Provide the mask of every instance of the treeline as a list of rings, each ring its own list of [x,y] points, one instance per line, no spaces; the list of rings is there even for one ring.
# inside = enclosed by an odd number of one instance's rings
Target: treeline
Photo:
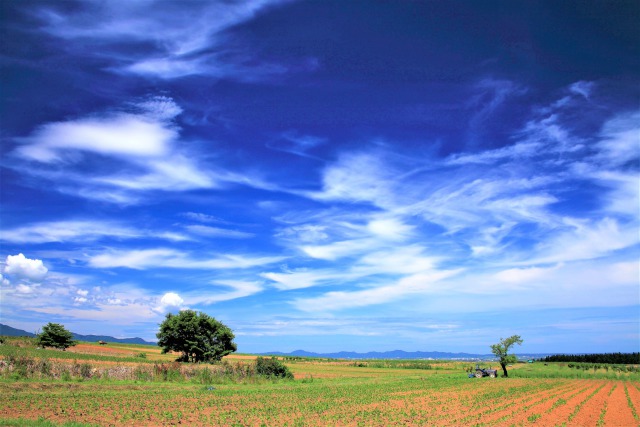
[[[592,354],[567,355],[563,354],[548,356],[542,359],[543,362],[565,362],[588,363],[611,364],[640,364],[640,352],[635,352],[633,353],[614,353]]]

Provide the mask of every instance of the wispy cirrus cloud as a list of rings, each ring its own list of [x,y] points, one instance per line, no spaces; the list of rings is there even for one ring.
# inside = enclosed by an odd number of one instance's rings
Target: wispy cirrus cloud
[[[64,193],[109,203],[124,204],[136,204],[149,193],[158,191],[173,192],[219,188],[232,183],[257,187],[269,187],[264,182],[247,174],[229,171],[219,166],[203,163],[199,158],[198,152],[188,148],[181,139],[179,128],[173,120],[183,111],[171,98],[164,96],[152,96],[129,102],[121,110],[102,112],[65,121],[45,124],[34,130],[31,135],[16,140],[21,144],[11,153],[16,161],[12,166],[43,180],[53,181],[57,190]]]
[[[54,6],[34,8],[33,14],[42,22],[41,30],[65,41],[65,49],[69,51],[76,49],[86,52],[86,46],[94,47],[94,56],[108,58],[112,64],[107,68],[116,73],[163,79],[174,79],[194,75],[248,81],[254,81],[314,66],[306,60],[294,65],[284,64],[261,58],[232,37],[228,32],[230,28],[250,20],[268,8],[286,2],[282,0],[255,0],[238,3],[209,3],[191,2],[184,4],[169,4],[165,2],[147,0],[127,4],[99,3],[84,3],[71,12],[61,12]],[[139,46],[139,49],[123,48],[125,42],[130,46]]]
[[[211,282],[209,287],[202,288],[185,296],[190,303],[208,305],[214,304],[220,302],[233,300],[250,296],[264,291],[264,284],[260,281],[230,280],[219,279]]]
[[[246,232],[222,228],[200,225],[188,225],[184,228],[191,233],[197,235],[207,237],[216,237],[229,238],[242,239],[251,238],[255,234]]]
[[[225,269],[238,269],[254,267],[279,262],[286,258],[282,256],[252,256],[229,254],[219,255],[209,258],[195,258],[187,252],[166,248],[154,248],[156,249],[126,250],[113,250],[91,256],[88,262],[91,267],[98,268],[125,268],[142,270],[152,268],[202,269],[206,270]]]
[[[588,138],[577,133],[571,112],[593,103],[591,94],[595,86],[583,84],[569,88],[561,100],[532,111],[532,116],[514,136],[512,144],[501,148],[453,154],[443,159],[401,157],[384,145],[342,154],[322,172],[322,191],[303,193],[309,198],[332,205],[332,211],[282,216],[288,225],[279,232],[282,242],[313,262],[341,262],[340,272],[321,264],[261,274],[282,291],[310,287],[325,290],[319,296],[295,299],[292,303],[301,310],[339,310],[376,304],[435,291],[434,283],[459,295],[473,295],[478,291],[458,279],[470,280],[466,268],[473,270],[481,259],[483,271],[474,272],[483,290],[511,288],[514,292],[525,292],[550,282],[565,281],[576,263],[595,260],[619,261],[618,252],[631,251],[638,245],[637,228],[638,184],[637,113],[620,113],[602,121],[601,131]],[[563,204],[578,197],[571,193],[595,186],[607,189],[593,194],[589,209],[568,210]],[[569,280],[568,290],[578,285]],[[504,269],[500,273],[490,272],[496,268]]]
[[[331,291],[317,297],[295,299],[293,303],[298,309],[306,311],[330,312],[352,308],[387,303],[418,294],[423,296],[430,293],[437,292],[437,282],[459,273],[461,270],[445,270],[437,272],[423,273],[405,276],[396,282],[381,286],[371,287],[367,289],[347,291]]]
[[[129,239],[150,238],[175,241],[181,241],[190,239],[187,235],[173,231],[153,230],[131,227],[117,221],[106,221],[91,219],[81,219],[77,220],[70,220],[43,222],[25,225],[12,229],[6,228],[0,236],[0,240],[17,243],[77,242],[95,241],[101,239]]]

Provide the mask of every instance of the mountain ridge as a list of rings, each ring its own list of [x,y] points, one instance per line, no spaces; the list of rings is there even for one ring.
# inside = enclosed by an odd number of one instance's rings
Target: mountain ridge
[[[405,360],[416,359],[437,359],[460,360],[494,360],[496,356],[490,353],[486,354],[458,352],[424,351],[417,351],[409,352],[401,350],[397,350],[380,352],[369,352],[363,353],[343,351],[330,353],[320,353],[310,352],[303,350],[296,350],[288,353],[280,352],[271,352],[259,353],[259,355],[266,356],[295,357],[311,357],[322,358],[345,359],[401,359]],[[523,359],[542,358],[556,353],[518,353],[519,359]]]
[[[111,336],[101,335],[85,335],[72,332],[73,339],[81,341],[101,341],[117,343],[151,345],[156,345],[156,342],[150,342],[138,337],[130,338],[116,338]],[[20,336],[35,337],[36,334],[32,333],[3,324],[0,324],[0,335],[11,336]]]
[[[386,351],[382,352],[375,351],[362,353],[349,351],[345,351],[325,353],[310,352],[303,350],[296,350],[291,352],[283,352],[277,351],[269,352],[255,353],[256,355],[265,356],[296,357],[306,357],[340,359],[402,359],[406,360],[417,359],[437,359],[460,360],[492,360],[496,357],[491,353],[486,354],[457,352],[425,351],[414,351],[410,352],[401,350]],[[158,345],[154,342],[150,342],[138,337],[132,338],[115,338],[111,336],[101,335],[83,335],[72,332],[74,340],[93,342],[101,341],[117,343],[152,345]],[[35,334],[0,323],[0,335],[13,336],[23,336],[34,337]],[[545,357],[557,353],[518,353],[519,360]]]

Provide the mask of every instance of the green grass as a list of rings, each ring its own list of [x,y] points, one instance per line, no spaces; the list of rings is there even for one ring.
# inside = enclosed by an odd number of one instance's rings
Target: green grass
[[[613,370],[613,367],[605,367],[605,365],[598,365],[601,367],[595,370],[591,367],[587,369],[577,369],[574,367],[570,368],[566,363],[536,363],[532,364],[520,365],[515,369],[508,370],[510,378],[548,378],[552,379],[556,378],[575,379],[607,379],[612,380],[623,379],[635,381],[640,381],[640,375],[636,366],[625,367],[624,371],[620,366]]]

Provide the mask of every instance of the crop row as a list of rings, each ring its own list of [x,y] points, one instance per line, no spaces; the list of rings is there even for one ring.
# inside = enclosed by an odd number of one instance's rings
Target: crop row
[[[173,425],[179,423],[191,425],[287,425],[291,426],[348,425],[492,425],[527,425],[531,423],[578,425],[596,425],[601,418],[604,425],[637,425],[640,393],[638,382],[627,381],[514,379],[474,380],[459,377],[407,375],[388,377],[352,378],[307,382],[289,382],[257,384],[225,384],[214,387],[175,383],[131,384],[102,383],[98,388],[90,382],[65,384],[61,383],[0,382],[0,409],[0,417],[41,417],[61,421],[81,421],[99,424]]]

